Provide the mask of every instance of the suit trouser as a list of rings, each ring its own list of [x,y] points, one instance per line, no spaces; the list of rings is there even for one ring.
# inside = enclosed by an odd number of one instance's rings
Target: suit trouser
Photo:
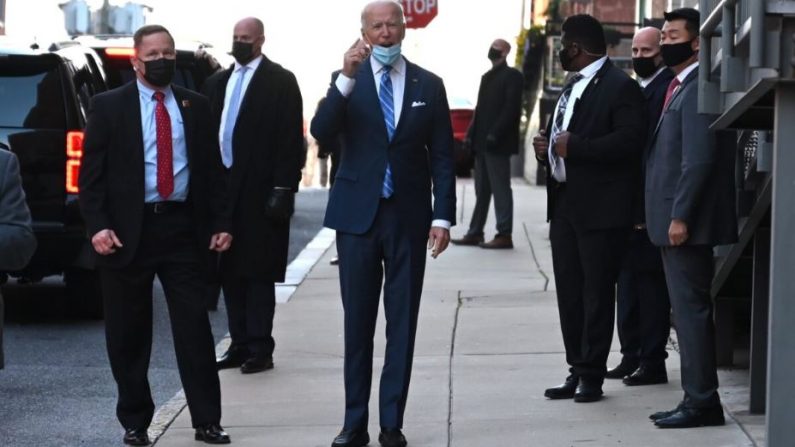
[[[476,200],[469,229],[467,235],[482,235],[488,215],[492,194],[494,197],[497,233],[501,235],[511,235],[513,220],[513,205],[510,170],[510,154],[496,154],[482,151],[475,153],[475,164],[474,177]]]
[[[662,364],[667,357],[666,347],[670,329],[670,304],[664,272],[662,268],[660,249],[652,245],[645,230],[634,231],[617,281],[617,329],[623,358],[631,362],[639,362],[644,365],[655,366]]]
[[[384,295],[384,310],[386,321],[386,343],[384,363],[380,381],[379,412],[380,425],[384,428],[401,428],[409,388],[418,315],[425,268],[428,228],[407,229],[393,200],[381,200],[373,227],[361,236],[337,231],[341,291],[344,310],[345,363],[344,367],[346,406],[344,427],[348,429],[367,428],[369,418],[368,407],[372,380],[373,342],[382,282]]]
[[[223,280],[224,299],[226,304],[230,335],[234,346],[246,347],[252,355],[272,355],[276,344],[272,336],[275,307],[275,285],[273,281],[236,277],[228,277]]]
[[[150,360],[152,340],[152,292],[154,276],[158,276],[162,284],[168,308],[179,372],[194,426],[221,422],[220,385],[215,365],[214,342],[205,302],[205,291],[192,216],[187,209],[161,214],[145,214],[140,244],[132,263],[122,268],[102,268],[101,273],[105,319],[107,348],[112,371],[118,387],[117,416],[123,427],[140,429],[148,427],[153,417],[154,407],[147,375]]]
[[[674,322],[680,349],[682,386],[685,393],[684,402],[686,406],[696,408],[713,407],[719,405],[717,368],[716,363],[715,332],[713,318],[713,308],[710,290],[714,272],[713,253],[711,246],[685,246],[675,247],[662,247],[662,255],[671,302]]]
[[[606,374],[606,363],[612,340],[614,320],[615,286],[629,231],[628,229],[587,229],[573,219],[565,186],[561,185],[550,225],[550,237],[560,320],[567,360],[572,374],[601,382]]]

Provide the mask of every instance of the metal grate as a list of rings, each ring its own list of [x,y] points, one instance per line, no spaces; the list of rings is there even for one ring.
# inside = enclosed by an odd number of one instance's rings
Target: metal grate
[[[755,161],[758,144],[759,132],[757,131],[751,131],[748,139],[746,143],[743,151],[744,171],[745,176],[747,177],[751,168],[755,165],[754,161]]]

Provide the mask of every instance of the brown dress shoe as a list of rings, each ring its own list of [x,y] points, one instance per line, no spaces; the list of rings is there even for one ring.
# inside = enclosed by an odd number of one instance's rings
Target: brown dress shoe
[[[484,242],[484,238],[482,234],[478,235],[472,235],[468,234],[463,237],[459,239],[452,239],[450,242],[455,245],[470,246],[476,246]]]
[[[512,237],[509,235],[496,235],[492,241],[486,242],[482,242],[478,245],[482,248],[489,249],[510,249],[514,248],[512,241]]]

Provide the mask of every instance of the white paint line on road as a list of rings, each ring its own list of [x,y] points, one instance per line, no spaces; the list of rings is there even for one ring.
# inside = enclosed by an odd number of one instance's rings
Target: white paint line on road
[[[288,266],[285,278],[285,282],[276,284],[276,302],[282,304],[287,303],[311,270],[335,241],[335,231],[328,228],[323,228],[317,234]],[[158,440],[175,419],[187,405],[184,392],[181,388],[170,400],[158,408],[148,431],[149,437],[155,445]],[[228,333],[216,346],[216,355],[222,355],[228,347],[231,341]]]

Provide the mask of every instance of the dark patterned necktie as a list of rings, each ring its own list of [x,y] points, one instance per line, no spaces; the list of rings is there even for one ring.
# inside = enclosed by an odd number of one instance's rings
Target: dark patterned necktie
[[[155,110],[156,130],[157,164],[157,190],[161,198],[166,199],[171,195],[174,189],[173,163],[172,134],[170,116],[165,106],[164,101],[165,96],[163,92],[157,91],[153,96],[157,102]]]

